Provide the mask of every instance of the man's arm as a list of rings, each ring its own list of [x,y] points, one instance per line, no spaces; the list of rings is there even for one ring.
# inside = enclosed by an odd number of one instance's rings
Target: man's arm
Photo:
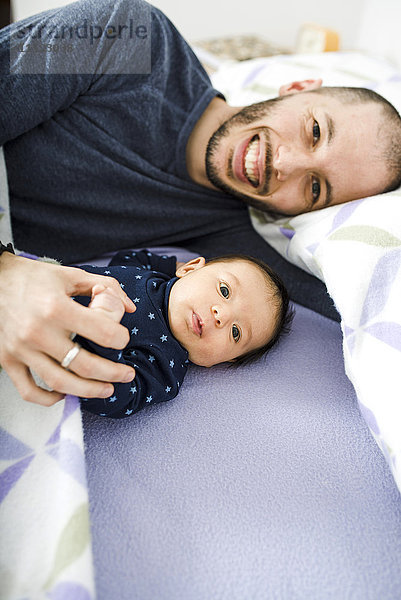
[[[93,340],[101,345],[122,348],[127,340],[128,332],[119,324],[112,323],[73,302],[69,296],[80,293],[90,295],[97,278],[81,271],[31,261],[17,257],[3,255],[0,260],[0,361],[25,399],[45,405],[54,404],[65,392],[87,397],[111,395],[112,386],[103,382],[128,380],[133,377],[132,369],[111,362],[81,350],[71,365],[71,372],[60,367],[60,362],[72,346],[69,336],[73,331]],[[130,16],[133,16],[133,26],[141,23],[141,10],[146,21],[150,7],[140,0],[82,0],[62,8],[46,12],[4,29],[0,33],[0,145],[32,129],[68,107],[110,69],[119,72],[120,61],[124,60],[135,67],[135,62],[127,50],[133,47],[125,44],[123,53],[115,35],[121,25],[121,34],[129,32]],[[29,368],[33,369],[55,392],[47,392],[38,388],[33,381]],[[128,310],[132,304],[125,300]]]
[[[279,274],[287,288],[291,299],[295,302],[336,321],[340,322],[340,317],[327,291],[326,287],[320,280],[287,261],[264,240],[253,228],[249,220],[244,219],[244,223],[236,228],[224,231],[216,235],[207,236],[195,239],[184,244],[187,249],[198,253],[208,258],[229,253],[241,253],[250,255],[263,260]]]
[[[0,30],[0,145],[30,130],[49,119],[57,113],[71,106],[77,98],[90,89],[92,84],[106,74],[141,73],[150,50],[150,29],[145,36],[151,8],[141,0],[80,0],[64,7],[44,12]]]
[[[99,345],[121,349],[128,343],[129,335],[126,328],[108,318],[80,305],[71,298],[75,295],[91,295],[92,289],[96,284],[111,286],[122,299],[127,311],[132,312],[136,308],[113,278],[87,273],[79,269],[51,264],[20,257],[4,252],[0,257],[0,363],[8,373],[23,398],[28,401],[48,406],[52,405],[68,393],[83,397],[109,397],[113,391],[113,387],[109,382],[131,381],[135,374],[132,368],[96,356],[82,349],[71,364],[69,371],[59,365],[72,346],[71,333],[76,333],[93,340]],[[54,391],[50,392],[37,387],[30,372],[30,367]]]

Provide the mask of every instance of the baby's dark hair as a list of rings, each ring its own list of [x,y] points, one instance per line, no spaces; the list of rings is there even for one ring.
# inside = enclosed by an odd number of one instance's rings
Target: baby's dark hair
[[[263,274],[268,285],[272,292],[277,312],[276,326],[271,338],[267,343],[260,347],[250,351],[234,359],[230,364],[236,366],[248,364],[255,361],[271,350],[278,342],[282,335],[289,333],[295,312],[294,308],[290,304],[288,292],[284,284],[278,274],[274,271],[262,260],[243,254],[228,254],[207,260],[207,264],[240,260],[248,262],[257,266]]]

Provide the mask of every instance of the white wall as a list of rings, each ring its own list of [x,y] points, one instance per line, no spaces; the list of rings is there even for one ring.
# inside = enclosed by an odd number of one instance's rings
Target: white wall
[[[187,39],[194,40],[224,35],[247,33],[258,33],[276,45],[293,48],[300,25],[311,22],[334,29],[340,33],[343,48],[349,48],[354,46],[355,35],[363,8],[365,0],[204,0],[200,1],[188,0],[153,0],[154,4],[163,10],[172,20]]]
[[[191,42],[217,36],[249,33],[261,35],[274,44],[291,49],[295,46],[297,32],[301,23],[312,22],[337,30],[341,36],[343,50],[355,47],[355,40],[366,0],[211,0],[153,0],[154,4],[163,10],[171,19],[184,36]],[[15,20],[46,9],[66,4],[67,0],[12,0]]]
[[[48,9],[53,8],[59,7],[69,3],[68,0],[11,0],[12,12],[14,22],[15,21],[20,20],[26,17]]]
[[[366,4],[359,32],[357,43],[358,47],[374,55],[379,55],[391,61],[401,70],[401,0],[379,0],[366,0]]]

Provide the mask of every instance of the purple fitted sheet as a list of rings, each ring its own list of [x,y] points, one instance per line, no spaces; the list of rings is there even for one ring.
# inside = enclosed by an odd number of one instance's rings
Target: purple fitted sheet
[[[354,391],[344,373],[339,325],[298,305],[292,333],[270,354],[252,365],[236,369],[191,367],[178,398],[118,422],[84,413],[84,427],[91,513],[93,546],[98,600],[271,600],[344,600],[391,600],[401,598],[401,499],[386,463],[360,415]]]

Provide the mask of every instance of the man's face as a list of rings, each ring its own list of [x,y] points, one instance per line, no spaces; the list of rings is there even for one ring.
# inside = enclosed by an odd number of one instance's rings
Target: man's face
[[[278,213],[291,215],[309,211],[379,193],[386,187],[389,177],[385,162],[380,153],[382,140],[380,136],[381,110],[379,105],[371,103],[360,103],[346,104],[338,97],[310,92],[301,92],[245,108],[226,121],[215,133],[209,141],[206,159],[207,176],[214,186],[255,205]]]
[[[170,293],[168,314],[170,327],[174,336],[189,353],[189,359],[196,364],[207,367],[234,359],[250,351],[261,347],[270,340],[274,332],[277,316],[277,303],[263,273],[257,266],[247,261],[235,260],[236,261],[211,263],[205,266],[197,265],[194,260],[187,264],[195,263],[195,268],[188,270],[175,282]]]

